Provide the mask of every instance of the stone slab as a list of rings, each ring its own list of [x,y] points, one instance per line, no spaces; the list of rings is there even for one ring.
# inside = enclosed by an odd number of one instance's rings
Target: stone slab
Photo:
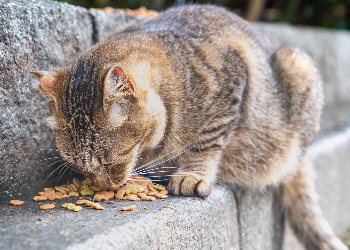
[[[85,208],[77,213],[61,208],[61,204],[67,202],[75,202],[78,198],[69,198],[52,202],[56,204],[55,209],[44,211],[39,209],[40,205],[47,202],[40,203],[32,201],[31,196],[20,197],[26,201],[24,205],[17,207],[9,205],[8,199],[0,201],[0,224],[7,226],[0,228],[1,245],[9,250],[32,249],[172,249],[239,249],[239,235],[238,230],[236,202],[233,192],[225,186],[217,186],[208,200],[196,198],[174,197],[170,196],[166,201],[158,199],[154,202],[146,201],[127,201],[111,200],[102,204],[106,210],[95,210],[91,208]],[[135,204],[137,209],[130,212],[120,213],[121,206]],[[164,208],[168,206],[173,208]]]
[[[0,131],[0,191],[18,191],[32,189],[43,183],[48,174],[48,166],[59,159],[46,160],[58,156],[54,144],[54,132],[48,128],[45,120],[49,115],[46,101],[39,94],[36,86],[38,82],[37,78],[28,72],[35,70],[51,70],[58,67],[65,66],[73,62],[80,53],[92,45],[93,28],[89,14],[86,9],[56,2],[30,1],[10,1],[0,0]]]

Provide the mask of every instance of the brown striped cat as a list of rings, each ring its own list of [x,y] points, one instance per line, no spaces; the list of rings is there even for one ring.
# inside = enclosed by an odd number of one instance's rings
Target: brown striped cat
[[[321,76],[309,56],[297,49],[285,47],[275,50],[267,39],[248,23],[232,13],[218,7],[194,5],[171,9],[148,21],[129,28],[106,41],[93,46],[80,56],[72,65],[52,71],[37,71],[33,73],[41,79],[39,87],[48,98],[51,115],[49,122],[56,132],[57,147],[66,161],[93,181],[98,186],[105,189],[122,185],[138,173],[150,175],[163,171],[174,172],[170,179],[169,187],[175,195],[207,197],[216,181],[253,188],[263,189],[269,185],[281,186],[288,217],[298,237],[308,249],[347,249],[334,234],[323,217],[317,201],[311,166],[304,153],[318,131],[323,99]]]

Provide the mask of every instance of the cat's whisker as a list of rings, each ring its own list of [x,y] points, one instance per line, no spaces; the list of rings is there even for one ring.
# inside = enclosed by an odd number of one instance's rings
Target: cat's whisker
[[[72,167],[69,167],[69,169],[79,173],[82,174],[83,174],[83,173]]]
[[[58,182],[59,182],[61,178],[62,178],[64,174],[69,168],[68,166],[67,168],[68,163],[66,163],[66,164],[62,169],[65,167],[65,169],[61,176],[59,177]],[[61,171],[60,170],[60,172],[61,172]]]
[[[144,171],[148,169],[152,168],[169,161],[179,156],[189,150],[192,147],[188,148],[172,157],[168,159],[158,163],[152,166],[145,168],[140,167],[135,169],[134,171]],[[146,166],[153,162],[154,162],[164,157],[165,156],[158,158],[145,165],[142,166]],[[191,144],[193,144],[192,142]]]
[[[44,181],[46,181],[54,172],[60,168],[65,164],[67,163],[65,162],[51,172],[46,178]]]
[[[57,163],[64,160],[61,159],[53,163],[46,167],[48,168]]]
[[[55,159],[61,158],[59,155],[58,157],[54,157],[48,158],[38,161],[39,162],[50,160]]]
[[[147,175],[148,174],[164,173],[175,172],[180,172],[195,173],[204,173],[204,171],[188,170],[184,170],[178,169],[180,170],[175,170],[161,171],[145,172],[140,172],[139,174]]]
[[[184,152],[190,148],[186,148],[188,147],[196,142],[197,141],[195,141],[191,143],[179,148],[172,151],[156,159],[152,160],[152,161],[137,168],[134,170],[138,170],[143,168],[153,163],[154,162],[155,162],[173,153],[184,148],[187,149],[179,154],[179,155],[183,153]],[[171,157],[170,159],[172,159]]]

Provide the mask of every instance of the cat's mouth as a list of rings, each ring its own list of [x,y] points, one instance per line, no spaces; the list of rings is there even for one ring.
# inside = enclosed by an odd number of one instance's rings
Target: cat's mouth
[[[92,180],[95,186],[99,187],[100,189],[104,189],[120,187],[121,186],[125,183],[127,179],[127,175],[124,172],[120,166],[116,166],[112,167],[108,166],[108,164],[104,164],[102,169],[98,172],[94,173],[90,173],[86,174],[87,178]]]

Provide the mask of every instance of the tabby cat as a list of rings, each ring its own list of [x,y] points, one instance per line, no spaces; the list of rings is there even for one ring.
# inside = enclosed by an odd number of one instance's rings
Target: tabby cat
[[[89,178],[102,189],[120,186],[139,173],[148,174],[159,171],[161,165],[172,174],[169,187],[174,195],[207,197],[216,181],[253,188],[262,189],[270,185],[281,186],[288,217],[295,232],[308,249],[347,249],[334,234],[323,217],[317,201],[311,166],[304,153],[318,131],[323,99],[322,84],[319,72],[310,57],[298,49],[286,47],[275,50],[265,36],[236,15],[218,7],[191,5],[170,9],[153,19],[129,28],[105,41],[88,49],[71,65],[51,71],[38,71],[32,72],[41,79],[39,86],[48,99],[50,112],[49,124],[55,129],[57,147],[66,161]]]

